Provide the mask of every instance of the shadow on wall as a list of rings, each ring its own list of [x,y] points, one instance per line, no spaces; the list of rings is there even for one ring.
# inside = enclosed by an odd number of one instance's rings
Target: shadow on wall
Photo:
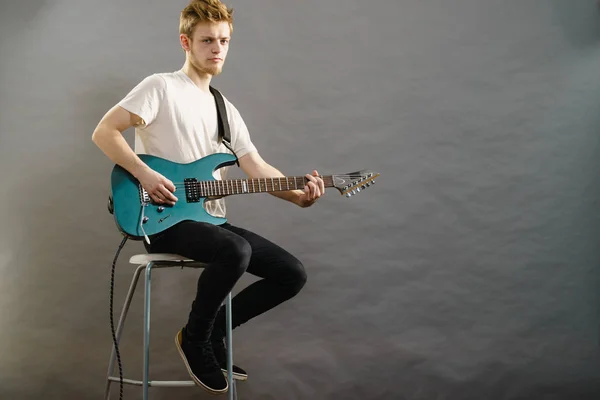
[[[600,43],[600,0],[578,1],[553,0],[551,4],[557,22],[562,28],[568,41],[577,47],[586,47],[595,45]]]
[[[6,2],[0,5],[1,14],[5,17],[1,19],[3,23],[7,23],[9,28],[14,29],[14,26],[18,26],[21,29],[27,29],[30,23],[34,22],[37,17],[43,9],[48,7],[50,2],[46,0],[39,0],[34,2],[19,1],[17,2]],[[12,21],[13,25],[9,25]],[[12,32],[15,34],[19,32]]]
[[[17,220],[21,221],[27,243],[20,246],[18,255],[11,260],[13,291],[9,296],[12,306],[2,319],[10,345],[0,366],[0,375],[12,377],[3,389],[21,399],[77,397],[82,393],[101,393],[111,342],[108,312],[110,266],[121,237],[106,207],[112,165],[91,140],[93,130],[102,116],[132,84],[115,77],[105,78],[108,82],[83,84],[69,101],[55,110],[68,122],[54,127],[57,137],[65,146],[61,154],[51,154],[33,159],[27,169],[31,174],[21,181],[19,205],[14,208]],[[129,242],[119,257],[115,279],[115,317],[119,315],[121,302],[133,271],[126,261],[131,254],[145,251],[140,243]],[[139,343],[136,327],[132,326],[130,340],[123,343],[122,357],[137,360]],[[70,386],[50,384],[53,374],[68,375],[78,384]],[[125,365],[125,373],[135,373],[139,369],[134,361]],[[23,385],[23,376],[39,383],[35,385]],[[138,308],[132,308],[132,318],[138,318]],[[43,202],[39,200],[38,193],[43,193]],[[94,343],[94,350],[89,349],[89,343]],[[133,136],[128,132],[128,143]]]
[[[0,42],[10,43],[15,37],[31,29],[42,12],[53,5],[47,0],[39,0],[37,1],[5,1],[0,4]]]

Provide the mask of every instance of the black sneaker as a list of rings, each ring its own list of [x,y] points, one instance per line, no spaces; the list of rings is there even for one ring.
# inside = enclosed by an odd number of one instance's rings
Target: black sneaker
[[[175,340],[176,346],[181,356],[190,375],[196,384],[202,387],[212,394],[221,394],[227,392],[229,385],[222,372],[213,352],[210,341],[196,343],[187,340],[185,334],[185,327],[177,333]]]
[[[227,375],[227,350],[223,339],[218,339],[213,336],[211,340],[212,347],[217,361],[222,371]],[[248,377],[247,372],[234,364],[232,367],[232,377],[237,380],[245,381]]]

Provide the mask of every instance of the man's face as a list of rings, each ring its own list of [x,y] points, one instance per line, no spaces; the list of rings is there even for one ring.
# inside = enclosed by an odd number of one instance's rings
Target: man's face
[[[182,45],[188,53],[190,62],[198,72],[213,75],[217,75],[221,73],[228,52],[231,32],[228,22],[220,22],[216,23],[208,22],[198,23],[194,30],[191,40],[186,40],[184,35],[182,35]]]

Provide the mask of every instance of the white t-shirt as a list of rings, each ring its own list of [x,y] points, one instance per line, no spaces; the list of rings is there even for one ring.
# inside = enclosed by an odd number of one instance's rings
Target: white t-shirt
[[[188,163],[217,152],[232,153],[222,143],[218,143],[218,131],[216,103],[212,94],[201,91],[183,71],[154,74],[146,77],[117,104],[127,110],[143,118],[144,124],[135,128],[135,146],[134,151],[138,154],[147,154],[157,156],[177,163]],[[239,158],[256,150],[250,138],[248,130],[239,112],[223,95],[231,133],[231,146]],[[214,216],[225,217],[226,210],[224,198],[205,202],[205,210]],[[214,174],[216,179],[225,179],[228,167],[217,169]]]

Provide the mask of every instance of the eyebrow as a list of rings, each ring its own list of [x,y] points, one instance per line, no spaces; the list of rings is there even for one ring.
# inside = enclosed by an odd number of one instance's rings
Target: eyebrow
[[[203,39],[218,39],[215,37],[203,35],[199,36]],[[226,36],[218,38],[219,39],[230,39],[230,37]]]

